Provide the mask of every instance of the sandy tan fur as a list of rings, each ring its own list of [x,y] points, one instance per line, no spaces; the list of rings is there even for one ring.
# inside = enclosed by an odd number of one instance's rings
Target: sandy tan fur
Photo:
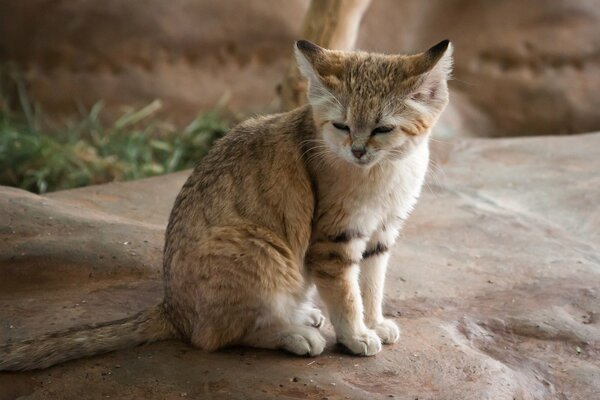
[[[442,43],[423,54],[412,56],[389,56],[357,52],[328,51],[307,42],[298,42],[297,53],[301,70],[309,81],[309,106],[286,113],[244,123],[222,140],[194,172],[182,190],[175,204],[167,232],[165,256],[166,305],[174,324],[194,345],[209,350],[240,343],[269,348],[280,347],[296,353],[316,354],[322,352],[323,340],[316,328],[310,326],[316,319],[306,294],[313,281],[327,306],[339,340],[355,353],[369,355],[379,351],[378,343],[397,341],[398,331],[392,322],[384,319],[381,310],[383,284],[388,253],[404,220],[418,197],[428,162],[427,135],[447,102],[448,43]],[[375,154],[369,165],[357,165],[350,156],[343,158],[357,143]],[[383,137],[370,134],[379,123],[394,124],[394,131]],[[352,132],[347,134],[332,133],[332,121],[352,125]],[[294,338],[306,345],[298,347]]]
[[[428,164],[428,133],[449,100],[446,82],[451,65],[450,49],[447,40],[420,54],[411,56],[392,56],[359,52],[330,51],[301,40],[295,47],[301,72],[307,77],[309,104],[291,112],[251,119],[230,130],[198,165],[178,194],[168,223],[164,253],[165,303],[137,316],[105,326],[83,327],[23,342],[0,345],[0,369],[26,369],[46,367],[57,362],[150,341],[179,337],[207,351],[238,344],[267,348],[281,348],[297,354],[318,355],[326,344],[318,329],[324,321],[320,311],[313,306],[310,298],[315,285],[329,312],[339,342],[355,354],[372,355],[381,350],[381,343],[392,343],[399,339],[399,328],[382,314],[383,287],[389,254],[401,226],[417,201]],[[376,134],[380,127],[388,128],[384,134]]]

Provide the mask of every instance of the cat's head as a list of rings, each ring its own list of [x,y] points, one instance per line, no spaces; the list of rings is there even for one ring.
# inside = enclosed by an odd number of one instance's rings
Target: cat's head
[[[445,40],[426,51],[415,55],[387,55],[362,52],[349,52],[324,49],[308,41],[296,41],[295,51],[300,71],[308,79],[308,97],[319,133],[329,149],[345,160],[356,165],[371,166],[382,160],[403,158],[428,136],[429,132],[448,102],[448,91],[447,82],[452,66],[452,48],[450,42]]]

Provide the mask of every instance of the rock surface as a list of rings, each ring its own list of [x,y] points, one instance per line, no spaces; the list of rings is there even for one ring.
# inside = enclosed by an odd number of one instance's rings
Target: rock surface
[[[277,352],[238,348],[207,354],[171,340],[68,363],[41,371],[0,374],[0,399],[59,399],[104,398],[135,399],[228,398],[249,399],[370,399],[377,398],[455,400],[595,399],[600,398],[600,161],[600,133],[567,137],[508,139],[469,139],[452,142],[433,142],[434,164],[423,196],[393,252],[386,293],[385,312],[403,327],[402,340],[371,359],[348,356],[335,346],[331,327],[326,327],[329,346],[320,358],[300,358]],[[161,300],[160,266],[163,229],[173,200],[188,172],[139,181],[104,185],[38,196],[10,188],[0,188],[0,340],[23,338],[85,323],[119,319]]]
[[[24,72],[32,97],[51,113],[79,113],[81,103],[89,108],[100,99],[114,116],[124,106],[142,106],[157,98],[165,103],[165,116],[186,123],[202,110],[210,109],[226,97],[232,110],[254,112],[276,107],[276,89],[289,62],[292,44],[298,37],[303,16],[308,4],[306,0],[221,1],[203,0],[180,0],[175,3],[158,0],[145,0],[141,8],[138,1],[118,0],[97,1],[3,0],[0,4],[0,61],[15,61]],[[456,67],[452,107],[446,114],[440,134],[448,136],[494,136],[580,133],[599,129],[600,79],[600,2],[596,0],[506,0],[501,2],[462,0],[379,0],[373,2],[364,19],[358,45],[361,49],[394,53],[422,50],[444,38],[452,39],[455,45]]]

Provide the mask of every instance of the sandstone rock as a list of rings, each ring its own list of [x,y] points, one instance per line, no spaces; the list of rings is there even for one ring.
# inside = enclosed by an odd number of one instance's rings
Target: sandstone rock
[[[108,111],[114,115],[124,106],[142,106],[159,97],[165,104],[164,116],[185,123],[200,111],[212,108],[225,97],[233,110],[247,112],[263,111],[276,106],[275,90],[288,65],[293,41],[297,38],[307,1],[240,1],[180,0],[176,4],[159,0],[148,0],[143,3],[122,0],[63,2],[44,0],[5,0],[0,3],[0,61],[14,60],[24,70],[31,94],[51,114],[76,112],[80,103],[88,107],[100,100],[105,101]],[[451,38],[455,44],[456,68],[452,104],[437,132],[443,136],[505,136],[580,133],[599,129],[600,79],[600,8],[597,1],[541,0],[472,1],[460,0],[381,0],[372,3],[363,23],[358,45],[362,49],[392,53],[422,50],[444,38]]]
[[[48,370],[14,374],[0,374],[0,398],[48,399],[113,398],[237,398],[244,399],[299,398],[364,399],[368,398],[425,399],[600,399],[600,170],[600,133],[568,137],[512,139],[477,139],[433,143],[434,165],[422,198],[393,252],[384,311],[403,327],[402,340],[371,359],[346,356],[335,346],[331,327],[325,327],[330,346],[317,358],[299,358],[281,353],[240,348],[207,354],[177,342],[157,343],[57,366]],[[27,337],[85,323],[108,321],[126,316],[161,299],[160,264],[163,230],[171,204],[187,172],[134,182],[104,185],[40,196],[9,188],[0,188],[0,340]]]

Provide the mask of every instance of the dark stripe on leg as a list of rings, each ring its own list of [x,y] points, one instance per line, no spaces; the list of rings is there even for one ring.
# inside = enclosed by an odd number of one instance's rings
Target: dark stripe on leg
[[[346,255],[345,254],[334,251],[330,251],[328,254],[328,261],[335,261],[339,263],[349,265],[358,264],[359,260],[354,260],[350,258]]]
[[[328,238],[330,241],[335,243],[348,242],[353,239],[359,239],[364,237],[364,235],[358,231],[348,230],[336,235],[329,236]]]
[[[308,255],[306,260],[307,264],[329,264],[341,266],[351,266],[359,263],[361,260],[354,260],[347,255],[336,251],[329,251],[319,254],[312,254]]]
[[[387,246],[381,243],[377,243],[377,244],[374,248],[370,249],[367,250],[363,252],[362,257],[364,259],[381,254],[385,253],[389,250]]]

